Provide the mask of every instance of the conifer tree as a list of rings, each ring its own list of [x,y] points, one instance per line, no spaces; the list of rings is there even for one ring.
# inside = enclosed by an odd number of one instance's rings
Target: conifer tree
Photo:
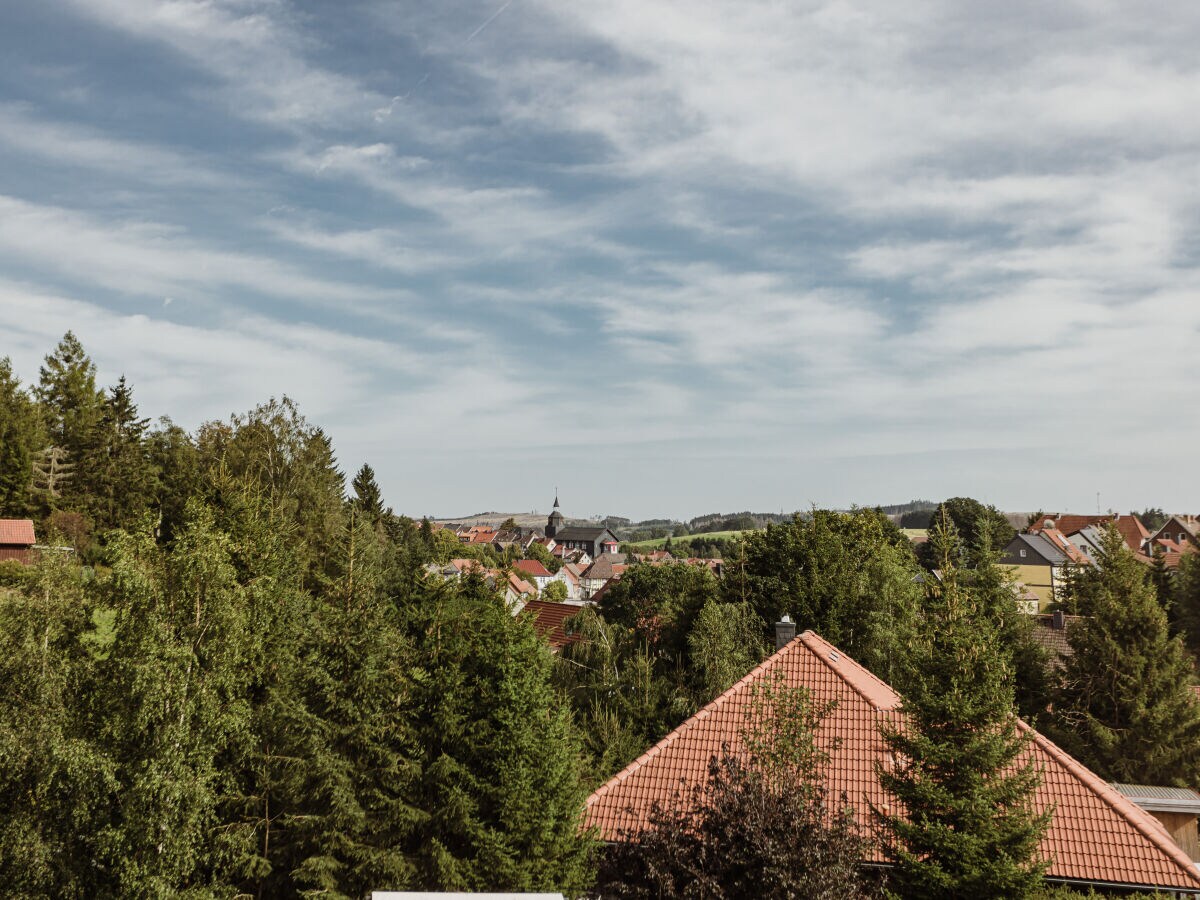
[[[35,406],[12,371],[10,360],[6,357],[0,360],[0,516],[23,517],[30,511],[30,489],[35,454],[44,447],[44,440],[41,434]]]
[[[433,594],[406,607],[406,619],[420,665],[414,682],[415,721],[420,749],[421,773],[410,802],[421,811],[421,821],[404,846],[417,871],[412,888],[430,890],[579,891],[590,882],[592,841],[580,831],[586,796],[581,780],[579,750],[569,713],[551,683],[553,656],[524,617],[513,618],[479,578],[466,578],[462,586],[430,587]]]
[[[1008,570],[998,564],[999,554],[994,548],[990,524],[985,521],[980,527],[975,546],[969,555],[974,561],[974,567],[968,570],[960,569],[955,573],[961,585],[968,587],[984,615],[996,625],[999,640],[997,648],[1007,659],[1013,671],[1015,699],[1018,711],[1026,721],[1037,722],[1044,717],[1051,700],[1051,690],[1048,675],[1049,657],[1034,636],[1035,624],[1032,617],[1018,610],[1013,589],[1013,579]]]
[[[381,490],[376,480],[373,468],[368,464],[364,463],[357,473],[352,481],[352,488],[354,492],[354,502],[360,512],[367,517],[370,522],[377,523],[382,519],[384,512],[384,506]]]
[[[326,581],[316,606],[304,689],[314,721],[304,787],[307,810],[292,821],[290,840],[297,846],[291,874],[295,885],[333,897],[359,898],[382,886],[402,887],[414,881],[416,868],[403,850],[422,816],[406,799],[417,774],[417,749],[410,720],[410,669],[415,662],[406,636],[400,631],[391,601],[383,593],[385,558],[382,535],[357,509],[352,509],[332,576]]]
[[[38,386],[35,390],[50,446],[59,450],[62,455],[60,462],[74,467],[91,451],[102,410],[103,396],[95,384],[95,366],[74,334],[68,331],[40,369]],[[77,471],[57,505],[66,508],[78,508],[81,499],[86,493],[86,486]]]
[[[961,582],[954,561],[960,554],[952,525],[944,515],[931,535],[940,560],[941,581],[929,587],[922,626],[914,635],[903,681],[902,721],[883,723],[880,731],[896,765],[876,765],[881,786],[898,801],[900,809],[873,808],[878,839],[893,867],[892,880],[900,896],[930,898],[1026,898],[1039,888],[1046,862],[1038,859],[1038,845],[1052,811],[1034,812],[1030,802],[1040,777],[1032,763],[1019,760],[1031,737],[1022,731],[1015,712],[1011,665],[997,649],[1000,628],[989,613]]]
[[[1068,629],[1067,638],[1073,652],[1065,663],[1061,687],[1055,703],[1056,736],[1063,747],[1106,779],[1133,783],[1188,786],[1200,781],[1200,708],[1191,691],[1192,668],[1180,638],[1169,635],[1166,613],[1157,600],[1144,565],[1136,559],[1114,527],[1109,526],[1094,568],[1082,569],[1068,584],[1072,600],[1086,616]]]
[[[154,494],[154,477],[146,441],[148,419],[140,418],[130,387],[123,375],[105,397],[99,422],[89,452],[81,463],[87,482],[87,505],[98,528],[131,528],[148,509]]]

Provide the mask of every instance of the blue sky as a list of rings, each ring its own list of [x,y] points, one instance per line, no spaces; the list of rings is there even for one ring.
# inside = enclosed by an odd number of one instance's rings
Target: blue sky
[[[1200,343],[1200,56],[1200,5],[1150,0],[1135,10],[1111,3],[805,2],[611,0],[411,3],[262,0],[45,0],[6,7],[0,41],[0,346],[26,378],[67,327],[80,334],[108,384],[125,372],[145,412],[193,426],[286,393],[332,434],[345,469],[371,462],[392,506],[414,515],[547,508],[557,484],[568,514],[689,515],[718,510],[772,510],[970,494],[1009,509],[1114,507],[1200,508],[1194,363]]]

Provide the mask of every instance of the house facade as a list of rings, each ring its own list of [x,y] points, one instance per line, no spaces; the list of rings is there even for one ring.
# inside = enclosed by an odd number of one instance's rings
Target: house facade
[[[1066,552],[1044,535],[1040,534],[1017,534],[1004,550],[999,559],[1001,565],[1012,567],[1016,580],[1021,583],[1038,599],[1039,611],[1058,598],[1057,593],[1063,583],[1066,566],[1072,563]]]

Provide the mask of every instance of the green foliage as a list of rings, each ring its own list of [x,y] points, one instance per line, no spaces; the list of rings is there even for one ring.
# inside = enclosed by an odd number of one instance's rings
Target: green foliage
[[[301,563],[308,585],[319,579],[329,561],[329,554],[343,526],[344,475],[338,470],[329,437],[319,428],[308,423],[293,401],[285,397],[282,401],[272,400],[243,416],[233,416],[229,423],[208,423],[200,429],[197,440],[201,469],[208,491],[219,503],[225,495],[249,490],[264,499],[280,526],[288,529],[299,550]]]
[[[1037,858],[1039,840],[1050,822],[1051,810],[1038,814],[1032,808],[1032,795],[1041,777],[1031,762],[1018,761],[1032,736],[1022,730],[1014,711],[1013,673],[1004,653],[998,649],[1001,631],[988,605],[969,587],[960,583],[955,561],[961,554],[947,516],[939,521],[932,539],[943,578],[928,591],[921,628],[914,633],[908,655],[901,711],[905,721],[884,722],[879,729],[895,763],[875,766],[881,785],[898,801],[900,810],[873,807],[877,838],[894,867],[891,879],[900,896],[930,898],[1027,898],[1040,888],[1046,862]]]
[[[960,567],[974,567],[978,562],[977,550],[987,548],[995,552],[1002,552],[1012,540],[1016,532],[1005,516],[992,505],[985,505],[975,499],[967,497],[956,497],[944,501],[935,509],[932,518],[934,524],[939,523],[945,518],[949,519],[959,537],[958,550],[960,556],[953,561]],[[928,568],[935,568],[940,561],[932,545],[927,543],[920,549],[921,561]]]
[[[102,897],[103,865],[114,828],[113,804],[119,793],[115,763],[95,739],[89,702],[95,685],[94,662],[83,644],[90,627],[81,570],[60,554],[45,555],[20,590],[0,588],[0,738],[0,888],[6,896]]]
[[[860,863],[868,848],[848,809],[830,809],[819,770],[825,759],[815,744],[815,732],[828,709],[815,708],[806,691],[770,684],[753,699],[744,739],[749,752],[744,760],[726,751],[711,760],[707,784],[682,786],[671,804],[654,806],[646,828],[625,835],[604,855],[596,892],[602,898],[702,897],[707,898],[864,898],[875,893]]]
[[[797,516],[789,524],[768,526],[767,530],[747,536],[737,558],[727,559],[723,590],[727,600],[749,602],[757,611],[765,633],[785,614],[791,615],[800,630],[813,629],[888,682],[903,648],[921,592],[909,542],[888,520],[872,510],[859,510],[846,514],[816,509],[808,519]]]
[[[724,603],[711,599],[705,603],[688,635],[688,649],[700,702],[707,702],[729,688],[763,659],[766,647],[762,634],[761,622],[751,606],[745,603]]]
[[[40,369],[39,383],[34,393],[40,407],[49,445],[62,453],[63,465],[75,468],[70,476],[64,474],[58,482],[52,480],[46,484],[42,492],[42,500],[47,511],[51,508],[79,509],[78,505],[86,495],[87,485],[78,466],[91,450],[103,409],[103,396],[96,386],[94,365],[73,333],[68,331]],[[52,468],[51,462],[45,461],[46,470]]]
[[[565,602],[568,598],[568,593],[567,584],[556,580],[548,582],[541,592],[539,599],[549,602]]]
[[[376,480],[374,471],[370,465],[364,463],[352,481],[352,488],[354,495],[354,503],[358,510],[373,522],[377,522],[382,519],[384,512],[384,505],[382,497],[382,492]]]
[[[404,846],[416,869],[414,887],[441,890],[579,891],[591,881],[592,839],[580,833],[585,796],[580,780],[577,739],[569,715],[552,684],[553,656],[523,616],[514,619],[496,598],[486,593],[476,579],[465,579],[461,591],[445,585],[405,609],[406,625],[420,663],[413,673],[413,703],[421,773],[411,802],[421,811],[421,821]]]
[[[146,440],[148,420],[140,418],[131,390],[123,375],[104,399],[99,420],[75,474],[76,481],[87,491],[83,505],[87,508],[97,529],[132,528],[152,505],[156,487],[154,470]]]
[[[556,573],[561,569],[563,564],[561,560],[553,555],[543,544],[536,543],[532,543],[526,552],[526,558],[541,562],[551,573]]]
[[[45,445],[35,405],[14,374],[9,359],[0,359],[0,517],[23,517],[29,514],[31,508],[29,491],[35,454]]]
[[[1055,703],[1056,737],[1066,749],[1106,779],[1134,783],[1189,786],[1200,780],[1200,708],[1191,691],[1192,667],[1180,637],[1170,637],[1165,614],[1148,582],[1146,569],[1132,554],[1115,528],[1108,528],[1095,567],[1081,569],[1068,584],[1069,600],[1089,617],[1076,622],[1066,635],[1073,652],[1065,664],[1062,686]],[[1189,570],[1184,582],[1195,575]]]

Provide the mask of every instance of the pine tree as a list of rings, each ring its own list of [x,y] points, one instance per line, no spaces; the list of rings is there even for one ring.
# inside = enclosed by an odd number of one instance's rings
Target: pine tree
[[[35,455],[44,445],[34,404],[12,371],[10,360],[6,357],[0,360],[0,516],[23,517],[30,511],[30,487],[33,474],[33,463]]]
[[[1018,610],[1013,589],[1013,578],[1009,571],[998,564],[999,554],[994,548],[990,524],[984,521],[976,537],[976,545],[969,555],[975,562],[971,570],[958,570],[957,575],[961,583],[968,587],[984,615],[996,624],[999,638],[998,648],[1005,656],[1013,671],[1016,703],[1019,714],[1029,722],[1038,722],[1043,718],[1051,701],[1051,690],[1048,676],[1049,660],[1047,653],[1034,636],[1035,623],[1032,617]]]
[[[390,599],[383,593],[385,554],[381,534],[355,507],[347,519],[346,530],[334,572],[324,586],[315,613],[305,692],[316,720],[304,784],[307,812],[294,818],[290,839],[297,847],[291,873],[293,883],[323,896],[357,898],[383,886],[401,887],[415,880],[415,868],[403,849],[422,816],[405,798],[417,776],[417,749],[410,721],[410,670],[415,661],[406,636],[400,631]]]
[[[465,578],[462,586],[428,587],[432,594],[406,607],[407,629],[420,662],[414,685],[415,721],[421,752],[421,775],[410,801],[421,810],[422,820],[404,846],[417,869],[413,889],[438,890],[579,891],[590,882],[591,839],[580,832],[586,794],[581,779],[578,742],[568,713],[551,681],[553,655],[523,616],[514,619],[478,578]]]
[[[384,506],[381,490],[376,480],[373,468],[364,463],[352,481],[352,488],[354,492],[354,502],[360,512],[366,516],[373,523],[377,523],[382,519],[384,512]]]
[[[1189,786],[1200,780],[1200,708],[1191,691],[1192,668],[1180,637],[1170,637],[1166,615],[1148,581],[1146,568],[1132,554],[1115,528],[1108,528],[1095,567],[1080,571],[1068,585],[1072,600],[1087,617],[1074,624],[1066,635],[1073,652],[1064,665],[1062,685],[1055,704],[1056,736],[1063,747],[1106,779],[1133,783]]]
[[[140,418],[130,388],[123,375],[106,396],[90,451],[81,464],[89,484],[87,505],[98,528],[130,528],[149,508],[154,496],[155,481],[146,438],[148,419]]]
[[[1039,888],[1046,862],[1038,859],[1038,845],[1052,812],[1035,813],[1030,804],[1040,776],[1032,764],[1018,759],[1032,738],[1022,733],[1014,709],[1012,669],[998,648],[999,627],[971,591],[961,585],[954,561],[960,554],[952,527],[944,516],[931,536],[940,559],[941,581],[929,588],[922,626],[913,636],[903,686],[902,721],[884,723],[880,729],[896,765],[876,765],[881,785],[899,803],[900,810],[873,808],[877,836],[887,858],[894,864],[893,882],[901,896],[929,898],[1016,898],[1029,896]]]
[[[92,449],[103,406],[103,396],[95,384],[95,366],[74,334],[68,331],[39,371],[39,383],[35,391],[45,425],[50,446],[62,452],[59,464],[77,465]],[[85,474],[77,471],[69,481],[58,482],[66,489],[58,489],[52,484],[47,493],[59,507],[79,509],[89,487]]]

